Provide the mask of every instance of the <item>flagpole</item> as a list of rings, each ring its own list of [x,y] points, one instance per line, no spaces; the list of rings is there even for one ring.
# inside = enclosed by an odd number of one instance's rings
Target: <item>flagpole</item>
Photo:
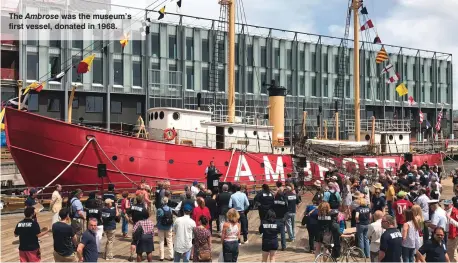
[[[360,0],[353,0],[354,18],[354,75],[353,73],[354,81],[354,101],[355,123],[355,141],[359,142],[360,140],[360,82],[360,72],[359,49],[359,15],[358,13]]]

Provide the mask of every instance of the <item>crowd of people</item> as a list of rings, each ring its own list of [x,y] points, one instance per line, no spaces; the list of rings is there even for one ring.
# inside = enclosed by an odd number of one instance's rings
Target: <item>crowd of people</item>
[[[429,166],[427,162],[418,167],[405,160],[397,172],[386,171],[378,176],[377,181],[370,186],[364,176],[357,178],[346,178],[335,171],[326,174],[325,182],[317,181],[314,184],[317,190],[312,200],[313,204],[307,206],[302,223],[307,226],[309,237],[309,251],[317,255],[323,252],[323,244],[333,243],[331,254],[336,258],[340,256],[341,248],[340,244],[343,237],[348,237],[348,233],[355,232],[355,241],[365,257],[373,262],[451,262],[457,262],[458,258],[457,250],[458,246],[458,197],[454,197],[449,200],[442,200],[441,170],[437,165]],[[453,179],[455,194],[458,196],[458,178],[455,174]]]
[[[41,229],[36,219],[36,190],[32,189],[26,201],[25,218],[17,224],[14,234],[20,238],[19,252],[20,262],[40,262],[40,249],[39,238],[51,231],[54,242],[54,258],[56,262],[96,262],[100,255],[107,260],[113,260],[113,244],[120,241],[114,235],[120,222],[123,241],[131,240],[129,261],[142,261],[145,254],[148,261],[152,262],[152,253],[155,249],[153,239],[158,238],[160,261],[188,262],[193,261],[212,262],[212,231],[220,237],[222,245],[219,262],[238,262],[239,247],[248,244],[248,212],[257,208],[260,217],[259,233],[262,237],[262,262],[275,262],[276,250],[286,250],[288,242],[295,241],[297,207],[301,201],[295,178],[289,175],[285,182],[277,182],[274,190],[265,183],[250,204],[246,186],[235,184],[211,185],[208,190],[205,184],[195,182],[185,190],[178,202],[172,201],[169,181],[159,182],[155,194],[147,184],[142,184],[136,192],[134,198],[127,192],[121,193],[122,199],[118,200],[112,184],[100,199],[95,193],[90,193],[87,200],[82,201],[83,191],[75,190],[67,204],[63,204],[62,187],[57,185],[51,199],[52,229]],[[440,171],[437,166],[429,166],[426,162],[419,167],[406,161],[394,175],[389,171],[381,174],[375,183],[369,185],[365,177],[347,178],[336,171],[327,173],[324,179],[315,181],[316,191],[311,201],[306,207],[302,222],[308,232],[308,251],[317,256],[326,249],[336,258],[340,256],[342,237],[354,232],[355,244],[362,250],[363,256],[374,262],[446,262],[458,260],[458,197],[447,200],[441,200],[442,189]],[[458,196],[458,176],[453,178],[455,192]],[[101,244],[102,236],[106,236],[106,244]],[[154,212],[156,218],[150,219]]]

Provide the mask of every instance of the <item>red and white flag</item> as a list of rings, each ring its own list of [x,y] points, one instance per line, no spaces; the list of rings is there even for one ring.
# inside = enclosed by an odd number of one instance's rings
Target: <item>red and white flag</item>
[[[374,26],[371,20],[368,20],[365,24],[361,26],[360,30],[363,31],[374,27]]]
[[[408,99],[409,106],[413,106],[413,105],[417,103],[415,102],[413,97],[411,96],[409,96]]]
[[[437,132],[441,129],[441,121],[443,112],[442,109],[441,109],[437,117],[437,120],[435,128]]]
[[[389,64],[385,67],[384,68],[381,73],[381,75],[382,75],[389,72],[394,69],[394,67],[391,63]]]
[[[421,125],[424,119],[424,116],[421,110],[419,112],[419,122]]]
[[[400,78],[400,77],[399,73],[396,73],[396,74],[392,76],[388,79],[386,81],[387,84],[389,84],[397,82]]]

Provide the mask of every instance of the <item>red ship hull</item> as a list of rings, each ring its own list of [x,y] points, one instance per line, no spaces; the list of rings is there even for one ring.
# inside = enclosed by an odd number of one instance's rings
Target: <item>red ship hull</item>
[[[166,179],[170,180],[173,188],[178,189],[195,180],[205,182],[204,170],[212,159],[216,166],[223,175],[221,179],[231,182],[238,181],[242,183],[253,184],[271,183],[278,180],[284,180],[285,174],[293,172],[293,157],[289,155],[284,155],[261,153],[250,153],[228,150],[221,150],[172,144],[109,133],[59,121],[38,115],[7,108],[5,115],[7,142],[10,151],[27,186],[39,187],[44,186],[56,178],[78,154],[87,142],[88,138],[95,137],[100,147],[95,142],[91,142],[65,173],[53,183],[67,185],[83,185],[83,188],[94,188],[101,183],[97,170],[97,164],[102,163],[107,164],[107,178],[104,183],[112,182],[116,184],[117,188],[132,187],[129,179],[138,182],[143,179],[154,185],[157,181]],[[397,166],[401,163],[401,156],[390,156],[368,157],[360,156],[345,160],[335,159],[336,164],[343,164],[349,169],[356,167],[362,169],[366,163],[377,163],[380,168],[385,168]],[[316,164],[308,162],[305,169],[307,182],[322,178],[323,174],[327,169]],[[420,164],[427,160],[429,164],[440,163],[442,154],[436,154],[414,155],[414,163]],[[116,167],[108,159],[104,153],[110,158]]]

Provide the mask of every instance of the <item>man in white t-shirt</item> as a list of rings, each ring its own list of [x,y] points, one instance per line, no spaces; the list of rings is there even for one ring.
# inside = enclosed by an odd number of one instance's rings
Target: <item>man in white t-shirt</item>
[[[377,262],[380,248],[380,240],[382,233],[383,235],[384,230],[381,223],[382,223],[383,212],[379,210],[377,210],[374,214],[374,222],[369,225],[367,235],[370,241],[370,254],[371,262]]]

